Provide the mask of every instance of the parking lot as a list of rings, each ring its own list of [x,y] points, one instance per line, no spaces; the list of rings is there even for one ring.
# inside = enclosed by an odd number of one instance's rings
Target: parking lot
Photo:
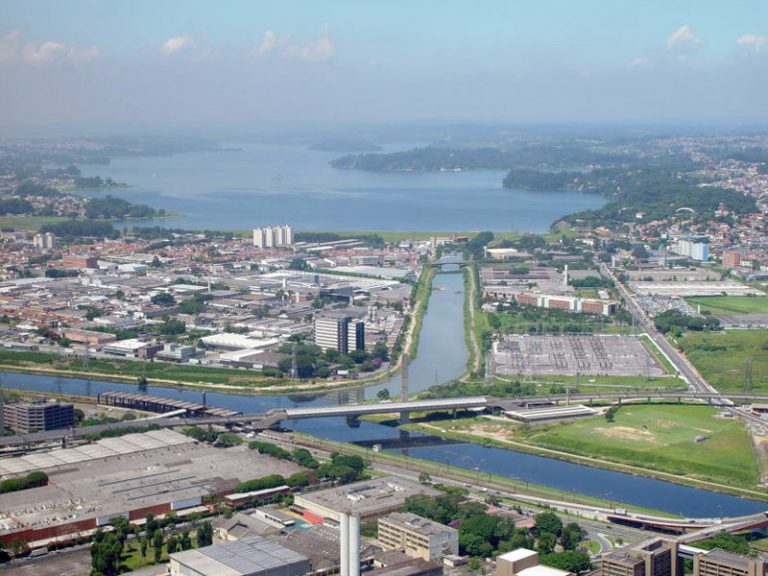
[[[578,375],[611,376],[659,376],[665,373],[664,369],[641,341],[633,336],[599,334],[599,335],[506,335],[503,340],[493,343],[493,360],[495,373],[502,375]]]

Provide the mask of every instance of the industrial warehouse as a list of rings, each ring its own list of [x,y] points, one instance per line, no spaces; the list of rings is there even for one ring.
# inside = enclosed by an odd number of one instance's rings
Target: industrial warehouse
[[[142,519],[149,513],[160,515],[172,510],[179,514],[202,505],[207,496],[230,494],[240,482],[272,474],[289,475],[301,470],[298,465],[261,454],[244,446],[221,448],[200,445],[190,438],[169,430],[164,430],[107,439],[80,447],[33,454],[11,460],[4,460],[0,477],[40,470],[49,474],[49,485],[0,495],[0,542],[7,545],[14,540],[24,540],[32,546],[42,546],[84,536],[119,515],[134,520]]]

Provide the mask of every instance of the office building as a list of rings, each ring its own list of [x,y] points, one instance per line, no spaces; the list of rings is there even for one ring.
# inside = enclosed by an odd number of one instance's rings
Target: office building
[[[324,350],[333,349],[342,354],[346,354],[353,350],[365,350],[365,321],[347,314],[339,315],[316,316],[314,322],[314,343]]]
[[[311,572],[310,562],[308,558],[279,544],[256,535],[251,535],[236,541],[225,542],[204,547],[170,554],[170,576],[299,576]]]
[[[602,576],[676,576],[683,573],[679,570],[677,552],[677,542],[660,538],[652,538],[631,546],[620,549],[604,556],[602,563]]]
[[[259,248],[286,247],[293,245],[294,241],[293,231],[290,225],[275,226],[255,228],[253,231],[253,245]]]
[[[766,576],[766,561],[761,558],[756,558],[720,549],[714,549],[707,552],[695,555],[693,559],[694,576]]]
[[[66,428],[74,425],[74,408],[72,404],[53,401],[51,402],[24,402],[5,404],[3,408],[3,419],[5,427],[17,433],[26,433]]]
[[[458,541],[458,532],[452,528],[411,513],[401,513],[397,512],[378,519],[378,539],[384,549],[393,549],[400,550],[409,556],[430,561],[441,561],[444,555],[459,554]]]

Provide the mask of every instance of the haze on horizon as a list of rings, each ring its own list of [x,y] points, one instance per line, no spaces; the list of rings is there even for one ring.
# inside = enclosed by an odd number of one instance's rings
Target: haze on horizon
[[[5,0],[0,7],[0,122],[8,131],[60,127],[117,127],[176,128],[202,126],[246,127],[261,124],[450,121],[541,124],[562,123],[643,123],[764,125],[768,114],[768,2],[756,0],[729,3],[715,0],[689,1],[528,0],[463,2],[447,0],[361,2],[352,0],[232,2],[117,0]]]

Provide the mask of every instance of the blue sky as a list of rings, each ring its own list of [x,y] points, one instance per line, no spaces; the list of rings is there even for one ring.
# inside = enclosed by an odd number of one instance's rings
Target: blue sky
[[[516,122],[584,122],[765,123],[768,58],[768,1],[505,0],[420,0],[230,1],[2,0],[0,12],[0,121],[17,125],[54,123],[64,125],[132,124],[235,124],[246,122],[465,120]]]

